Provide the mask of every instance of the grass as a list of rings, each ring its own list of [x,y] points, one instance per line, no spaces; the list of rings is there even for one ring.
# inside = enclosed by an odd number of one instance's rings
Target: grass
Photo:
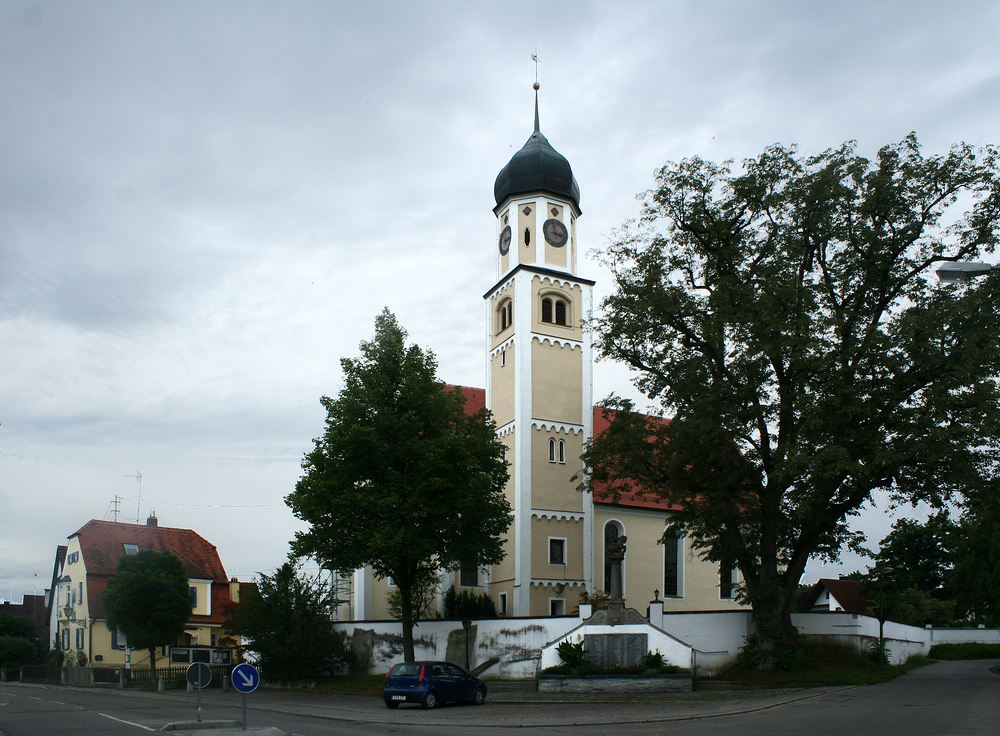
[[[963,660],[986,659],[1000,659],[1000,644],[968,643],[955,643],[953,644],[939,644],[932,647],[929,654],[932,658],[939,660]]]
[[[824,645],[805,645],[804,650],[804,660],[802,666],[794,672],[779,671],[767,672],[746,669],[736,666],[721,674],[717,679],[731,681],[738,681],[749,686],[779,688],[805,684],[862,685],[874,684],[891,680],[917,667],[932,663],[931,659],[921,656],[913,656],[903,665],[881,667],[872,660],[846,648]]]

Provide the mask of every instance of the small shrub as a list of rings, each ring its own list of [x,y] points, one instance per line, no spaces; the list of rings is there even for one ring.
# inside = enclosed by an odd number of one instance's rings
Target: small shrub
[[[452,585],[445,594],[444,603],[444,615],[445,619],[488,618],[497,617],[495,604],[490,596],[484,593],[478,594],[467,591],[457,592]]]
[[[1000,658],[1000,644],[972,643],[963,643],[939,644],[930,647],[929,658],[940,660],[959,660],[992,659]]]
[[[869,658],[880,667],[887,667],[890,663],[891,650],[878,640],[874,640],[870,647],[868,653]]]
[[[578,668],[588,664],[586,653],[582,640],[576,643],[566,640],[557,645],[557,653],[563,663],[572,668]]]
[[[663,656],[658,650],[655,652],[648,652],[643,655],[643,663],[647,670],[658,670],[666,664]]]

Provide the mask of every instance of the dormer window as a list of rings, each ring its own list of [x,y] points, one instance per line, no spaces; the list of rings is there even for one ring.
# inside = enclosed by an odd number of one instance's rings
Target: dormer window
[[[133,555],[138,553],[139,549],[137,544],[131,543],[123,543],[123,547],[125,555]]]

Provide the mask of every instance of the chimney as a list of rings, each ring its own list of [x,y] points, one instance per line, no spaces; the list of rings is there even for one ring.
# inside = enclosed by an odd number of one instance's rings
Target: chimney
[[[158,520],[155,515],[155,513],[151,513],[149,517],[147,518],[146,523],[147,526],[155,527],[158,526]]]

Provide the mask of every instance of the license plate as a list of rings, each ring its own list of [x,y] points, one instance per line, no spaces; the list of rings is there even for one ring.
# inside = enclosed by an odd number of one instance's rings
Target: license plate
[[[402,701],[406,699],[406,695],[393,695],[392,697],[391,695],[391,700],[398,700]]]

